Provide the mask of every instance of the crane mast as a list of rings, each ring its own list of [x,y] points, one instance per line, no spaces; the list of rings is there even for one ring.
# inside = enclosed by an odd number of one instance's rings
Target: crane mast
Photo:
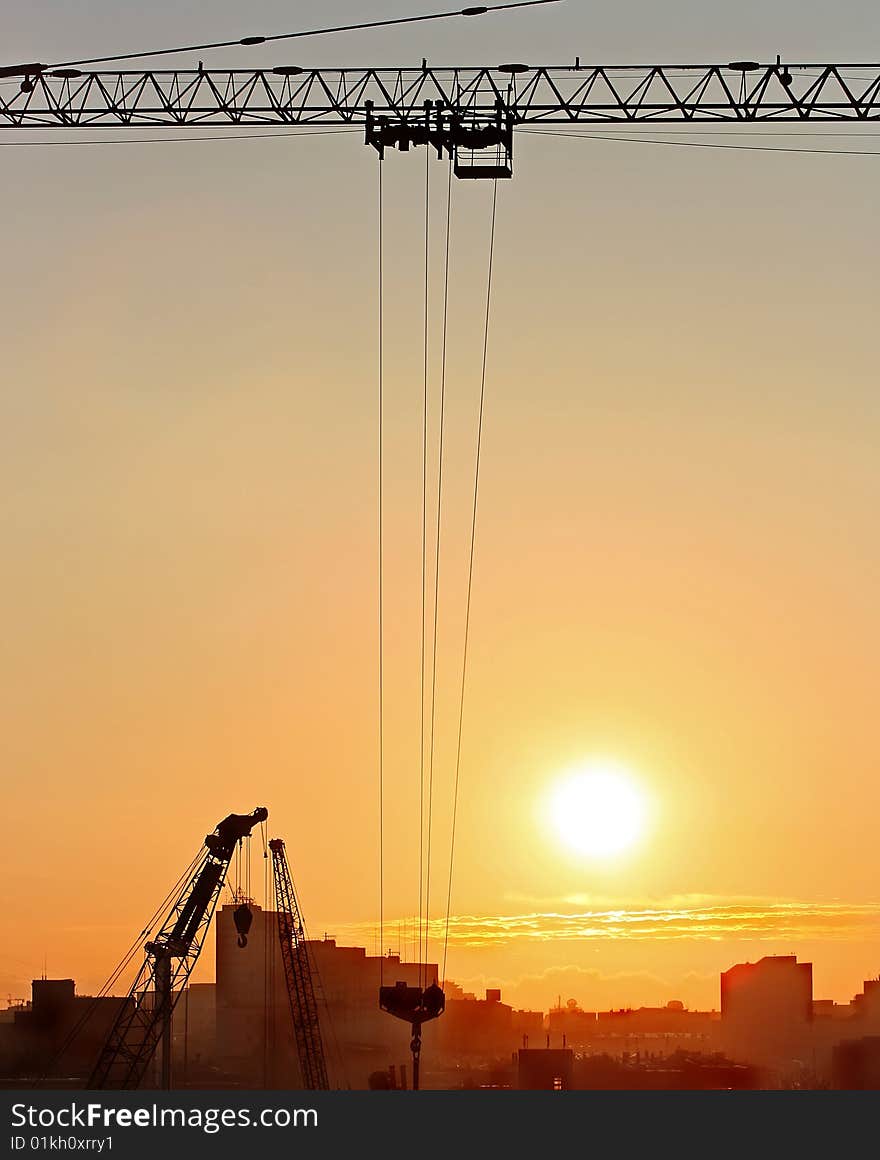
[[[275,838],[269,842],[272,860],[279,940],[298,1059],[305,1090],[330,1090],[313,979],[313,969],[308,950],[304,927],[288,864],[283,840]]]
[[[171,1016],[201,951],[236,846],[258,823],[267,820],[268,811],[262,806],[248,815],[229,814],[205,839],[206,851],[174,902],[158,933],[146,943],[143,963],[115,1019],[87,1084],[88,1089],[129,1090],[139,1087],[158,1046],[162,1041],[162,1088],[170,1087],[171,1044]]]

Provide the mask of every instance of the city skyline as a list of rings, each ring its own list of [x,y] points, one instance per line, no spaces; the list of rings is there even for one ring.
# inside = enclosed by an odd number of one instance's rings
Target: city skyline
[[[813,906],[755,899],[741,900],[737,906],[711,906],[708,899],[678,899],[674,908],[594,911],[566,914],[491,917],[485,923],[488,939],[479,919],[451,917],[452,947],[467,952],[460,957],[466,970],[446,976],[458,989],[475,994],[498,987],[521,1008],[548,1011],[559,1001],[573,1000],[586,1009],[612,1009],[665,1006],[669,1001],[682,1001],[689,1010],[720,1010],[719,975],[735,962],[752,962],[768,956],[793,956],[811,961],[817,979],[816,998],[842,1005],[849,1003],[865,981],[880,977],[871,959],[870,942],[864,944],[866,971],[848,975],[828,950],[834,939],[857,939],[863,926],[869,930],[876,917],[874,907]],[[501,948],[492,952],[492,962],[504,961],[504,948],[524,926],[522,937],[542,945],[533,969],[518,976],[499,970],[467,970],[467,964],[479,965],[487,942],[499,941]],[[663,941],[684,945],[682,973],[650,971],[639,966],[639,944],[651,943],[656,954],[657,927],[675,927],[678,933]],[[332,939],[342,946],[363,947],[368,955],[378,959],[378,930],[374,924],[317,924],[309,937]],[[612,944],[602,957],[603,967],[554,961],[540,965],[548,941],[553,942],[553,928],[564,947],[590,940]],[[408,964],[418,964],[418,919],[413,917],[385,924],[385,955]],[[97,993],[105,976],[80,976],[48,956],[33,977],[76,977],[79,994]],[[772,932],[776,921],[791,921],[792,914],[801,923],[820,918],[822,938],[778,937]],[[214,982],[214,930],[207,936],[205,952],[192,977],[195,983]],[[760,939],[724,937],[724,926],[738,924],[762,930]],[[30,989],[31,975],[21,975],[16,992],[6,989],[6,1004],[21,1002]],[[442,938],[431,937],[429,953],[439,963],[443,947]],[[622,955],[619,948],[621,938],[637,944],[630,957]],[[628,926],[649,927],[632,936]],[[804,950],[811,946],[819,953],[814,959]],[[253,898],[250,903],[259,911],[263,906]]]
[[[589,1007],[561,994],[545,1009],[524,1008],[501,987],[473,993],[451,980],[445,980],[445,1013],[427,1034],[424,1079],[428,1087],[690,1088],[875,1087],[880,1021],[880,979],[867,979],[849,1002],[839,1005],[815,995],[812,963],[791,955],[763,955],[754,962],[733,963],[719,974],[720,1003],[710,1009],[691,1008],[677,999],[654,1005]],[[302,1044],[294,1050],[278,913],[251,904],[242,941],[241,894],[216,914],[215,982],[190,984],[181,995],[172,1025],[172,1087],[299,1088],[305,1077]],[[391,953],[379,960],[361,946],[347,946],[327,935],[301,944],[311,964],[317,1000],[315,1026],[321,1026],[323,1088],[407,1087],[409,1028],[381,1012],[373,1001],[378,977],[394,988],[421,985],[437,976],[438,963],[407,963]],[[0,1078],[3,1086],[53,1086],[53,1077],[63,1077],[65,1087],[90,1070],[109,1021],[123,1000],[110,993],[96,999],[84,994],[72,978],[42,979],[32,982],[32,1000],[7,1010],[0,1020]]]

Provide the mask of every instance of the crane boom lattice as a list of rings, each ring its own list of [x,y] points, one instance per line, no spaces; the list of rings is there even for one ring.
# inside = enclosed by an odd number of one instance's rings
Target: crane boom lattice
[[[269,844],[272,860],[279,940],[285,976],[285,980],[302,1080],[305,1090],[329,1090],[329,1085],[313,977],[313,967],[307,945],[305,931],[287,860],[284,843],[281,839],[272,839]]]
[[[200,954],[236,845],[251,832],[253,826],[267,818],[267,809],[259,808],[249,815],[228,815],[205,840],[206,852],[174,902],[158,933],[146,943],[144,960],[109,1032],[87,1084],[88,1089],[130,1090],[139,1088],[158,1046],[162,1040],[163,1087],[170,1086],[170,1030],[173,1011]]]
[[[521,125],[628,126],[669,122],[727,124],[797,122],[867,122],[880,120],[880,64],[765,64],[746,60],[704,65],[581,65],[579,59],[569,66],[532,66],[517,63],[489,67],[308,69],[291,65],[255,70],[167,70],[85,71],[33,63],[0,68],[1,77],[22,79],[0,95],[0,129],[283,127],[363,127],[366,141],[382,155],[385,149],[429,145],[453,157],[458,177],[511,177],[514,130]]]

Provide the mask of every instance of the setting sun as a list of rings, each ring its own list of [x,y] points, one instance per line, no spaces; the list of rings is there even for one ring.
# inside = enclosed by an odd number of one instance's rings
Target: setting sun
[[[558,837],[572,850],[588,856],[603,857],[620,853],[634,846],[644,833],[646,814],[645,795],[628,770],[612,762],[603,760],[586,763],[566,772],[552,792],[550,800],[550,817]]]

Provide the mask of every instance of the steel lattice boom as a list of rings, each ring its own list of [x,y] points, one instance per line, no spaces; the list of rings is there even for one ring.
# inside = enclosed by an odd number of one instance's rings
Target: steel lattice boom
[[[272,857],[275,895],[279,938],[287,991],[303,1085],[305,1090],[329,1090],[329,1084],[313,978],[313,966],[310,960],[304,928],[282,839],[272,839],[269,844]]]
[[[714,65],[529,67],[521,64],[474,68],[300,69],[292,66],[261,70],[221,70],[88,72],[72,69],[42,71],[42,66],[18,66],[0,73],[25,76],[22,84],[0,92],[0,128],[275,125],[362,126],[372,116],[417,123],[424,118],[425,104],[470,121],[494,119],[499,103],[516,125],[539,123],[587,124],[668,121],[740,122],[744,121],[871,120],[880,118],[880,64],[761,64],[743,61]]]
[[[240,840],[250,834],[253,826],[268,818],[267,810],[261,807],[249,815],[228,815],[205,840],[206,851],[174,902],[159,932],[145,944],[145,958],[134,982],[116,1017],[87,1084],[88,1089],[131,1090],[139,1087],[160,1041],[164,1039],[163,1069],[166,1073],[164,1087],[170,1079],[170,1034],[171,1016],[201,951],[234,851]]]
[[[581,66],[539,67],[516,64],[474,68],[303,69],[292,65],[260,70],[231,70],[86,72],[73,68],[50,69],[38,64],[0,69],[10,91],[0,93],[0,129],[311,126],[364,127],[366,141],[382,155],[385,149],[429,145],[453,157],[458,177],[511,177],[514,129],[520,125],[632,125],[668,122],[729,124],[790,122],[860,122],[880,119],[880,64],[772,64],[744,61],[710,65]]]

